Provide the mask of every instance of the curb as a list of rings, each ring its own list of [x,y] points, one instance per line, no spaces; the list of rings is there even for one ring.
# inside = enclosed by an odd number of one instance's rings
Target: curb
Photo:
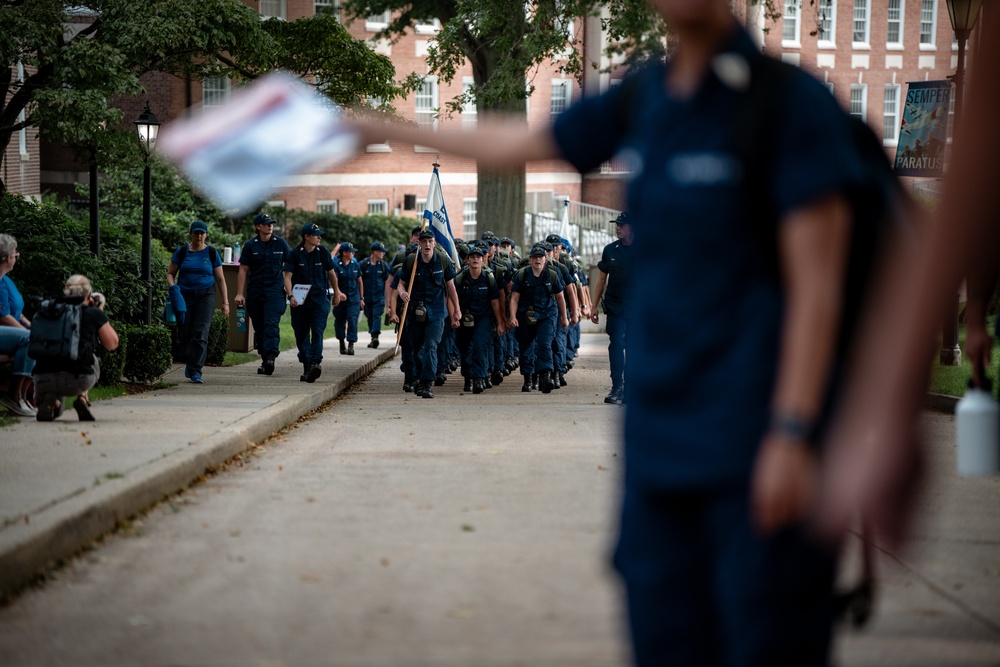
[[[930,392],[926,392],[923,403],[924,408],[948,414],[954,414],[959,397]]]
[[[348,375],[314,393],[286,398],[274,405],[245,417],[231,431],[216,434],[200,441],[198,451],[179,450],[131,471],[122,478],[106,482],[98,489],[73,497],[49,509],[30,524],[24,523],[7,527],[0,535],[0,599],[14,594],[26,586],[36,577],[50,570],[94,541],[114,530],[126,520],[165,498],[184,489],[210,469],[220,465],[340,395],[396,355],[394,346],[380,353]]]

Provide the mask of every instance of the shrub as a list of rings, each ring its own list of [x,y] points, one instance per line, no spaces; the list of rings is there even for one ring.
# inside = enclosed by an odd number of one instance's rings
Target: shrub
[[[120,384],[123,376],[127,358],[127,338],[121,330],[128,325],[113,325],[119,335],[119,346],[114,350],[108,350],[98,343],[96,347],[96,353],[100,362],[101,374],[97,384],[104,387],[112,387]]]
[[[124,327],[127,351],[124,375],[129,381],[142,384],[148,384],[158,381],[171,366],[171,349],[170,330],[160,325],[132,325]]]
[[[206,365],[215,366],[222,366],[228,346],[229,330],[229,318],[222,311],[217,309],[213,313],[211,325],[208,340],[208,347],[206,359]]]

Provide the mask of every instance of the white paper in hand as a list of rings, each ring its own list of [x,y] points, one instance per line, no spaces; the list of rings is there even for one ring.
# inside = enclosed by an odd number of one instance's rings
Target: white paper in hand
[[[223,209],[244,213],[255,207],[276,190],[281,179],[321,163],[328,166],[344,161],[353,155],[359,146],[359,136],[339,122],[339,108],[287,72],[275,72],[255,81],[250,87],[237,92],[224,106],[208,109],[198,117],[179,119],[165,126],[156,145],[165,157],[178,165],[196,187]]]

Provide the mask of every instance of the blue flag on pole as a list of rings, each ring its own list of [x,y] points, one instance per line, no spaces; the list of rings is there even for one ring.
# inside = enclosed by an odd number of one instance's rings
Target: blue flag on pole
[[[433,232],[437,243],[443,247],[457,267],[461,266],[444,201],[438,170],[436,166],[432,174],[423,217],[428,220],[428,225]]]

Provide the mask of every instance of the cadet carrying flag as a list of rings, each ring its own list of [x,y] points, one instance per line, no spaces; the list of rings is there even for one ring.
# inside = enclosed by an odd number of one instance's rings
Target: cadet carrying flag
[[[437,166],[435,166],[432,174],[423,217],[428,220],[427,224],[434,234],[437,243],[442,246],[452,259],[456,267],[461,266],[445,205]]]

